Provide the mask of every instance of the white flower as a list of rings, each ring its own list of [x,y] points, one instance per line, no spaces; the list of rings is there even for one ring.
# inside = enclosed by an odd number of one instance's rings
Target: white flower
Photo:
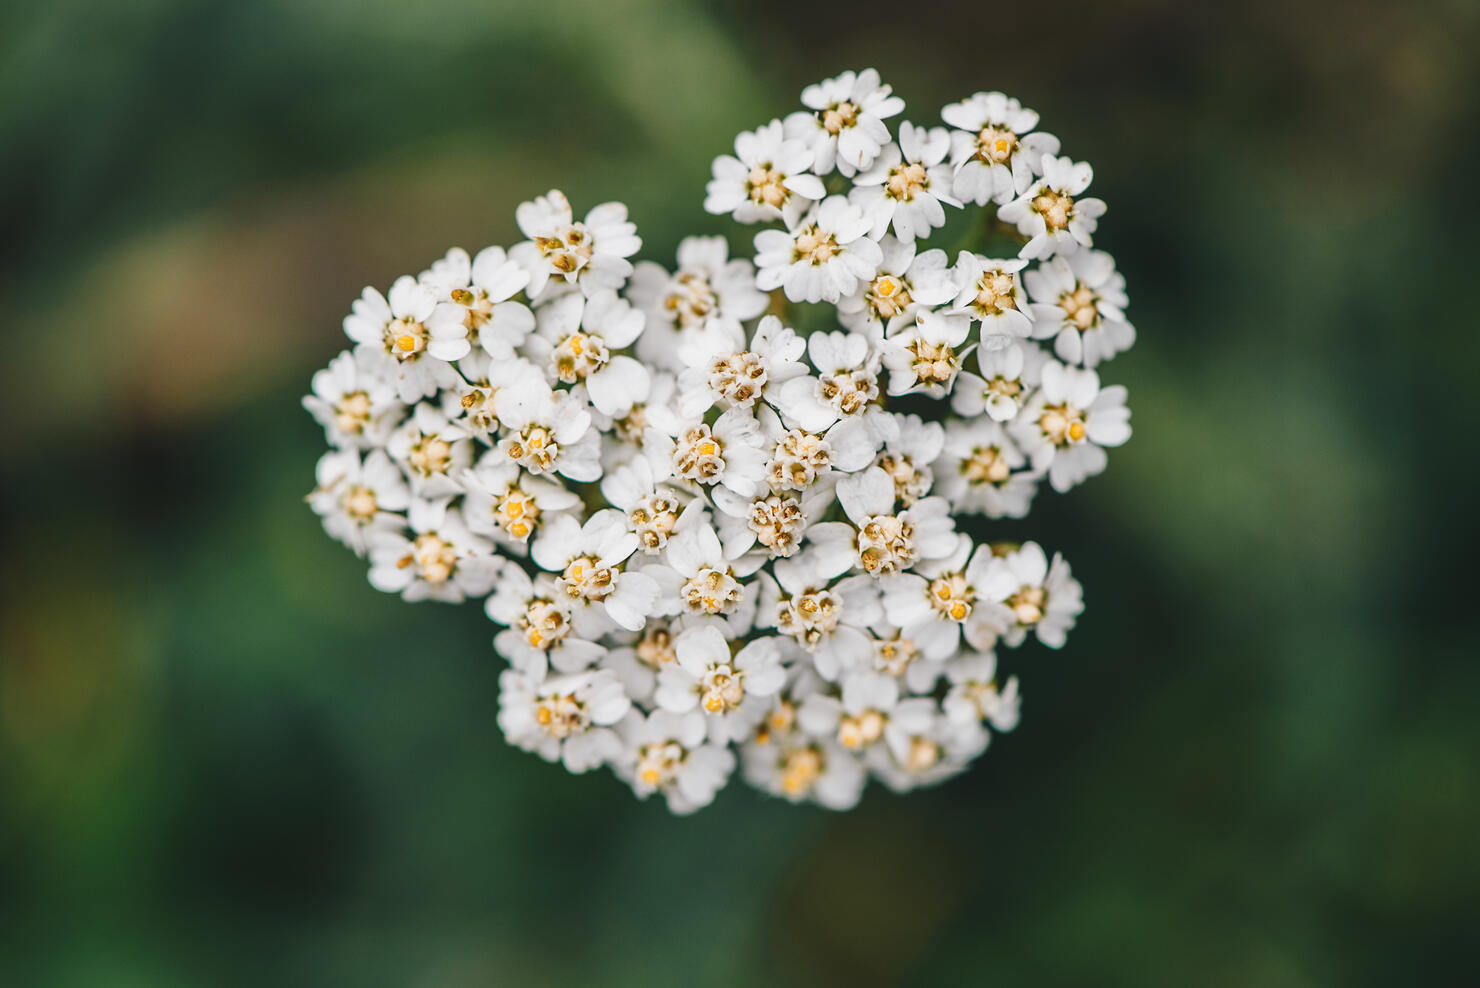
[[[659,595],[658,583],[642,572],[623,572],[622,565],[637,548],[639,538],[629,530],[622,512],[613,508],[595,512],[583,525],[569,514],[554,516],[533,545],[530,553],[539,567],[557,574],[554,583],[557,591],[566,594],[575,631],[584,638],[594,638],[616,626],[633,632],[642,628]]]
[[[850,576],[830,585],[830,577],[818,571],[816,558],[804,554],[777,561],[773,568],[774,578],[761,573],[756,626],[772,628],[794,640],[801,649],[810,654],[818,674],[829,681],[837,680],[841,670],[858,666],[869,650],[869,636],[865,629],[882,617],[875,581],[865,575]]]
[[[407,405],[435,394],[456,379],[456,374],[448,364],[427,352],[432,336],[426,324],[437,304],[433,291],[410,276],[402,276],[393,284],[387,299],[372,287],[366,287],[361,297],[352,304],[352,313],[342,321],[346,335],[364,349],[389,355],[397,362],[396,376],[399,396]]]
[[[473,469],[462,473],[458,478],[465,493],[463,513],[470,530],[493,539],[506,549],[520,555],[525,554],[530,538],[558,514],[578,509],[582,505],[579,496],[546,477],[537,477],[523,471],[518,464],[490,450]]]
[[[646,331],[637,343],[637,354],[646,364],[677,370],[676,352],[683,330],[703,325],[711,319],[746,321],[764,313],[770,298],[756,287],[754,264],[747,258],[728,258],[728,245],[723,237],[688,237],[679,243],[677,254],[678,269],[671,274],[655,262],[637,261],[627,294],[633,304],[643,311],[647,320]]]
[[[926,658],[916,643],[900,628],[881,621],[871,628],[871,650],[861,668],[888,675],[902,681],[909,692],[915,694],[930,694],[945,669],[945,661]]]
[[[694,417],[717,405],[723,408],[754,406],[757,401],[773,394],[790,379],[806,374],[808,368],[800,361],[806,351],[806,341],[774,316],[766,316],[760,320],[747,347],[743,329],[737,321],[714,319],[688,331],[678,350],[678,357],[686,369],[679,376],[679,412],[686,417]]]
[[[436,600],[453,603],[488,593],[507,562],[494,554],[490,543],[470,532],[456,509],[449,508],[447,500],[431,501],[412,499],[407,512],[412,539],[398,531],[375,531],[367,538],[371,563],[369,578],[372,585],[384,592],[401,594],[407,601]]]
[[[1015,339],[1028,338],[1033,330],[1019,273],[1028,264],[1024,259],[994,260],[969,252],[962,252],[958,257],[956,282],[962,287],[953,308],[981,323],[981,341],[985,349],[1001,349]]]
[[[1116,271],[1113,258],[1101,250],[1080,250],[1066,257],[1056,257],[1025,273],[1024,279],[1033,302],[1031,308],[1035,319],[1034,336],[1041,339],[1053,338],[1055,354],[1066,363],[1093,367],[1130,347],[1135,342],[1135,330],[1125,319],[1123,311],[1128,302],[1124,277]]]
[[[727,747],[705,743],[708,728],[704,715],[696,710],[681,715],[658,709],[647,716],[635,711],[630,711],[617,728],[623,743],[622,755],[613,764],[614,771],[630,785],[639,798],[645,799],[657,791],[663,794],[671,812],[686,814],[708,805],[727,782],[735,767],[735,757]]]
[[[613,467],[638,455],[649,455],[646,443],[648,430],[653,430],[661,436],[674,437],[688,425],[677,413],[677,378],[667,370],[650,371],[650,385],[646,399],[636,402],[620,416],[608,416],[592,408],[592,428],[601,434],[601,460],[604,468]],[[669,466],[665,465],[656,473],[667,477],[671,472]]]
[[[619,756],[622,745],[612,726],[618,723],[632,707],[616,675],[609,670],[596,670],[540,680],[513,669],[501,673],[498,722],[509,743],[549,761],[561,761],[570,772],[580,773],[593,769]]]
[[[927,729],[935,715],[936,707],[933,699],[923,698],[900,699],[898,681],[890,676],[873,672],[850,673],[842,682],[840,696],[817,692],[805,699],[798,712],[798,722],[803,731],[816,737],[827,738],[848,751],[860,754],[883,742],[890,725],[897,722],[907,730]]]
[[[646,710],[652,707],[658,671],[666,664],[677,661],[672,645],[678,631],[670,619],[650,618],[640,634],[615,633],[607,639],[627,644],[614,644],[603,656],[602,665],[615,671],[621,679],[629,696]]]
[[[611,291],[596,291],[589,298],[568,294],[542,306],[537,314],[539,335],[529,338],[529,352],[536,361],[547,365],[556,379],[565,384],[584,383],[592,406],[607,415],[625,414],[634,403],[646,400],[651,384],[649,372],[636,359],[615,352],[632,344],[644,330],[644,315]]]
[[[358,347],[354,352],[342,352],[312,376],[311,393],[303,399],[303,405],[324,428],[327,442],[336,447],[372,448],[382,445],[406,408],[397,397],[395,365],[379,351]]]
[[[721,485],[743,496],[752,496],[765,478],[766,454],[762,451],[759,424],[746,408],[734,407],[723,413],[712,426],[693,420],[681,425],[676,437],[663,435],[657,428],[649,428],[645,434],[644,446],[656,473],[669,474],[698,485]]]
[[[989,201],[1007,203],[1028,189],[1036,174],[1041,174],[1043,156],[1057,154],[1060,140],[1050,134],[1034,131],[1039,121],[1039,114],[1000,92],[983,92],[942,109],[942,119],[956,129],[951,134],[951,160],[956,169],[954,192],[960,199],[983,205]]]
[[[786,682],[776,638],[757,638],[734,652],[725,636],[715,625],[707,624],[685,630],[674,642],[677,661],[660,669],[655,699],[660,708],[681,714],[697,708],[707,717],[710,739],[722,744],[743,739],[766,712],[764,704],[753,699],[774,696]]]
[[[996,656],[991,650],[960,657],[951,662],[945,670],[951,686],[941,705],[943,713],[955,724],[968,727],[986,721],[998,732],[1012,731],[1019,723],[1021,702],[1017,677],[1011,677],[1000,691],[996,682]]]
[[[574,481],[595,481],[601,474],[598,436],[589,430],[591,415],[569,392],[553,392],[542,378],[520,380],[499,390],[494,398],[497,416],[508,432],[498,443],[499,450],[530,473],[538,475],[555,471]]]
[[[577,672],[595,663],[607,649],[573,634],[571,599],[544,573],[535,581],[518,565],[510,564],[503,568],[485,604],[485,611],[490,620],[507,627],[495,636],[494,647],[513,667],[537,680],[543,678],[550,666],[563,673]]]
[[[858,417],[840,421],[823,432],[816,433],[800,428],[785,428],[776,413],[763,405],[757,412],[763,438],[763,448],[770,452],[766,467],[766,479],[773,493],[805,492],[832,475],[835,470],[850,474],[871,463],[877,448],[864,421]]]
[[[776,120],[752,132],[742,132],[735,140],[735,156],[718,156],[713,163],[713,178],[708,184],[704,208],[712,214],[731,214],[741,223],[763,222],[781,219],[790,227],[810,204],[823,198],[826,191],[821,179],[809,172],[815,155],[807,139],[787,137],[782,121]]]
[[[501,359],[512,357],[512,346],[517,345],[534,325],[525,305],[509,300],[527,285],[530,275],[500,247],[488,247],[470,260],[465,250],[454,248],[422,275],[420,281],[432,291],[438,302],[427,322],[431,337],[427,350],[432,356],[448,361],[456,361],[466,356],[475,345],[482,345],[491,356]]]
[[[938,249],[917,252],[916,242],[886,235],[879,241],[881,259],[877,272],[870,280],[862,281],[854,292],[839,299],[837,306],[842,324],[875,340],[893,334],[911,324],[920,310],[941,305],[952,300],[958,293],[954,270],[949,266],[946,251]]]
[[[726,558],[739,558],[758,543],[772,559],[789,557],[796,553],[809,523],[822,515],[833,499],[833,489],[826,485],[817,485],[799,494],[777,494],[765,489],[753,497],[744,497],[722,487],[713,489],[711,495],[718,510],[715,520]]]
[[[1014,344],[994,351],[978,348],[975,352],[979,375],[964,371],[959,375],[951,397],[953,410],[962,417],[973,418],[985,412],[993,422],[1009,422],[1014,419],[1041,379],[1042,366],[1050,360],[1047,354],[1031,343]]]
[[[577,285],[587,294],[602,289],[620,289],[632,271],[632,265],[627,259],[642,247],[634,224],[628,221],[627,206],[618,202],[604,203],[593,208],[582,221],[574,221],[570,203],[562,192],[553,190],[546,195],[520,205],[515,213],[518,226],[529,240],[516,245],[508,254],[531,275],[525,292],[532,298],[538,298],[552,278],[564,283]]]
[[[601,481],[601,491],[608,503],[626,513],[627,524],[638,540],[638,548],[646,554],[656,554],[662,551],[673,533],[702,517],[703,503],[701,499],[689,499],[685,493],[666,483],[670,476],[666,471],[660,476],[654,469],[651,461],[643,457],[637,457],[607,473]]]
[[[933,229],[944,226],[946,220],[943,203],[960,209],[961,203],[951,194],[953,169],[945,160],[950,148],[950,136],[944,128],[926,129],[904,122],[900,124],[899,143],[885,146],[869,168],[856,175],[849,200],[861,208],[872,224],[870,235],[877,240],[892,225],[895,235],[902,241],[908,242],[929,237]]]
[[[999,633],[996,620],[997,612],[986,609],[996,600],[992,552],[989,546],[975,546],[968,536],[960,536],[953,552],[944,558],[922,561],[917,567],[918,572],[894,574],[883,582],[883,604],[887,620],[902,629],[929,659],[946,659],[958,651],[963,634],[974,649],[991,647]]]
[[[468,434],[490,444],[496,444],[498,431],[501,425],[498,419],[494,400],[498,390],[528,378],[540,378],[541,371],[522,357],[496,360],[480,349],[462,358],[457,366],[462,379],[442,392],[442,412],[453,424]]]
[[[780,390],[773,402],[787,423],[820,434],[839,420],[856,419],[862,421],[871,441],[876,444],[893,435],[893,422],[880,406],[879,374],[882,366],[881,350],[859,333],[815,333],[808,338],[808,352],[819,376],[805,376],[788,381]]]
[[[1068,563],[1057,553],[1050,565],[1041,547],[1036,542],[1026,542],[1018,549],[994,560],[993,597],[1003,605],[995,611],[1002,640],[1011,647],[1021,643],[1030,629],[1045,646],[1061,648],[1083,609],[1082,588],[1072,577]]]
[[[872,747],[868,752],[867,763],[873,774],[894,792],[905,792],[924,786],[937,784],[958,773],[985,750],[991,735],[977,724],[974,730],[964,730],[947,718],[936,713],[933,706],[930,712],[918,707],[919,716],[906,717],[897,712],[885,730],[885,745]]]
[[[813,168],[818,175],[826,175],[836,167],[843,176],[850,176],[870,165],[891,136],[883,121],[904,110],[904,100],[892,95],[892,87],[881,83],[878,71],[871,68],[858,73],[850,71],[804,88],[801,102],[813,112],[798,111],[786,119],[787,136],[798,136],[806,140],[814,155]]]
[[[923,421],[919,416],[893,415],[893,434],[873,463],[885,472],[893,482],[896,501],[905,508],[929,494],[933,486],[934,477],[930,464],[940,455],[945,439],[945,431],[939,423]]]
[[[689,622],[711,619],[725,627],[731,636],[738,638],[750,630],[754,619],[757,583],[745,581],[766,561],[758,554],[734,557],[727,555],[715,529],[706,521],[692,524],[670,538],[664,553],[664,564],[647,566],[642,571],[659,582],[660,594],[653,611],[660,615],[681,614]]]
[[[1056,254],[1068,254],[1092,244],[1092,235],[1106,206],[1103,200],[1081,196],[1092,180],[1092,167],[1086,162],[1075,163],[1068,158],[1045,155],[1042,160],[1044,175],[1018,198],[1000,208],[998,215],[1003,222],[1015,224],[1020,234],[1030,238],[1019,253],[1024,258],[1046,258]]]
[[[883,363],[890,370],[889,395],[898,395],[920,392],[934,398],[941,398],[948,394],[972,346],[964,346],[972,322],[967,316],[933,311],[922,311],[917,316],[915,323],[905,330],[883,341]]]
[[[1101,388],[1098,375],[1094,370],[1070,368],[1051,360],[1042,367],[1042,384],[1009,428],[1036,472],[1046,472],[1053,488],[1061,493],[1105,469],[1107,458],[1104,448],[1123,444],[1131,435],[1125,388],[1119,385]]]
[[[862,762],[835,742],[807,737],[799,732],[762,743],[752,740],[742,751],[744,776],[753,786],[794,803],[810,800],[833,810],[848,810],[858,802],[867,778]]]
[[[1026,516],[1038,484],[1038,477],[1027,469],[1027,460],[999,422],[973,423],[954,421],[946,425],[943,451],[934,471],[938,490],[959,512],[977,512],[992,518],[1017,518]]]
[[[757,286],[765,290],[783,288],[788,299],[799,302],[837,301],[840,297],[856,292],[859,282],[872,279],[883,257],[878,244],[867,236],[871,224],[861,211],[840,195],[826,198],[791,230],[763,230],[755,235]]]
[[[378,532],[398,531],[407,523],[403,513],[409,506],[411,495],[401,471],[381,449],[371,450],[362,460],[359,452],[353,449],[331,451],[321,458],[316,469],[317,487],[308,497],[311,508],[321,517],[326,532],[361,556],[366,552],[368,538]]]
[[[412,491],[420,498],[448,497],[461,493],[462,489],[457,477],[472,464],[473,444],[462,428],[450,422],[440,409],[424,401],[414,407],[412,417],[388,437],[386,448],[391,457],[403,467],[410,481]]]
[[[837,496],[849,521],[814,524],[806,533],[819,571],[830,576],[842,574],[856,566],[872,576],[881,577],[906,570],[920,561],[944,557],[955,548],[957,539],[949,513],[950,505],[941,497],[926,497],[896,512],[894,480],[879,467],[871,467],[861,473],[845,477],[837,484]]]

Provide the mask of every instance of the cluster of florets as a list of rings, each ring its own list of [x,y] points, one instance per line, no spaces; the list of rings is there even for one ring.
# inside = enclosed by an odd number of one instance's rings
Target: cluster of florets
[[[621,203],[599,205],[579,220],[556,190],[517,209],[523,242],[470,255],[456,248],[418,276],[398,278],[386,296],[368,287],[343,324],[355,345],[315,376],[306,404],[331,442],[309,499],[329,533],[368,559],[371,584],[412,601],[482,599],[504,660],[498,720],[510,742],[579,773],[605,764],[643,797],[659,791],[677,813],[705,806],[735,772],[772,794],[840,809],[854,805],[870,775],[901,791],[956,774],[1020,717],[1017,678],[999,684],[995,651],[1031,637],[1058,649],[1083,608],[1069,565],[1036,545],[980,541],[957,526],[1025,515],[1042,481],[1062,493],[1105,467],[1106,451],[1131,435],[1123,387],[1102,387],[1095,367],[1133,343],[1122,277],[1090,240],[1105,204],[1085,195],[1091,167],[1058,155],[1059,140],[1037,129],[1038,115],[1000,93],[981,93],[941,111],[944,128],[888,124],[905,106],[871,71],[844,74],[803,91],[806,110],[737,137],[734,156],[716,158],[705,208],[768,227],[754,236],[754,258],[732,256],[724,237],[689,237],[678,246],[676,270],[632,258],[642,245]],[[985,207],[986,228],[1012,238],[1015,257],[926,249],[921,244],[966,205]],[[827,303],[828,325],[798,333],[808,312],[800,303]]]

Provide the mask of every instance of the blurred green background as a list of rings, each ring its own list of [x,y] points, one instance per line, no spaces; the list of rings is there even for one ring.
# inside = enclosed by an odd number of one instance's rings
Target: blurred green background
[[[923,985],[1306,986],[1475,984],[1480,906],[1480,676],[1475,597],[1476,191],[1480,162],[1480,10],[1473,1],[1183,4],[1165,0],[1036,5],[609,2],[29,0],[0,8],[0,299],[6,319],[0,632],[0,983],[8,985]],[[1111,205],[1097,242],[1118,255],[1142,342],[1104,372],[1131,389],[1136,434],[1104,475],[1011,528],[1067,552],[1089,603],[1068,650],[1009,653],[1026,693],[1024,724],[956,782],[902,799],[875,788],[846,816],[776,803],[737,784],[690,820],[637,801],[607,773],[577,778],[505,746],[497,728],[492,628],[476,607],[410,606],[378,594],[302,503],[323,436],[297,403],[313,371],[344,345],[338,322],[361,287],[417,270],[448,246],[512,242],[514,204],[558,185],[579,204],[626,199],[652,258],[668,261],[684,232],[725,229],[699,210],[710,161],[742,130],[788,111],[804,83],[872,63],[925,121],[973,90],[1003,88],[1039,110]]]

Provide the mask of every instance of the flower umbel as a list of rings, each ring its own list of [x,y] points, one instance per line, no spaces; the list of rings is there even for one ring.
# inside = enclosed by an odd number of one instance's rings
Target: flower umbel
[[[365,559],[372,586],[410,601],[482,601],[502,660],[497,720],[509,743],[577,773],[607,766],[643,800],[658,794],[674,814],[702,809],[733,776],[785,800],[848,809],[873,779],[898,792],[938,783],[962,771],[1022,715],[1018,676],[998,676],[999,653],[1029,641],[1061,649],[1083,610],[1083,592],[1064,559],[1033,542],[1001,542],[993,520],[1025,517],[1041,487],[1064,493],[1098,473],[1131,434],[1126,388],[1101,382],[1107,363],[1134,344],[1125,279],[1093,239],[1106,204],[1088,195],[1092,167],[1065,155],[1034,112],[1001,92],[980,92],[940,110],[941,127],[900,119],[905,102],[872,69],[843,73],[805,89],[800,110],[743,133],[714,161],[703,209],[761,229],[744,237],[686,236],[671,267],[634,257],[643,245],[623,203],[610,201],[579,214],[558,189],[517,206],[518,244],[448,252],[382,291],[366,287],[342,323],[352,345],[317,373],[304,403],[329,444],[307,499],[328,534]],[[967,238],[938,236],[960,210],[974,215]]]

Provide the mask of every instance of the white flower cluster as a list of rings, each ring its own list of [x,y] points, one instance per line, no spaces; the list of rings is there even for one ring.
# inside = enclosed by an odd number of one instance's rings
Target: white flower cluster
[[[943,109],[944,128],[888,124],[905,106],[871,69],[806,88],[803,111],[737,137],[734,156],[716,158],[705,208],[768,227],[754,236],[755,258],[733,257],[723,237],[690,237],[679,244],[676,269],[629,260],[642,245],[621,203],[599,205],[579,220],[556,190],[517,209],[523,242],[470,255],[458,249],[382,294],[368,287],[343,324],[355,346],[317,374],[305,403],[330,440],[309,501],[331,535],[368,559],[371,584],[410,600],[483,598],[503,658],[499,722],[510,742],[579,773],[605,764],[643,797],[659,791],[676,813],[705,806],[736,771],[768,793],[839,809],[854,805],[870,775],[901,791],[956,774],[1019,719],[1018,681],[997,681],[995,649],[1036,639],[1060,648],[1083,606],[1067,563],[1034,544],[983,543],[957,528],[971,516],[1023,517],[1041,480],[1062,492],[1105,468],[1106,450],[1130,437],[1124,388],[1102,387],[1095,367],[1133,343],[1122,276],[1090,240],[1105,204],[1085,195],[1091,167],[1063,157],[1032,111],[1000,93],[982,93]],[[1018,231],[1016,257],[925,249],[922,243],[969,203]],[[798,334],[807,303],[828,303],[831,325]]]

